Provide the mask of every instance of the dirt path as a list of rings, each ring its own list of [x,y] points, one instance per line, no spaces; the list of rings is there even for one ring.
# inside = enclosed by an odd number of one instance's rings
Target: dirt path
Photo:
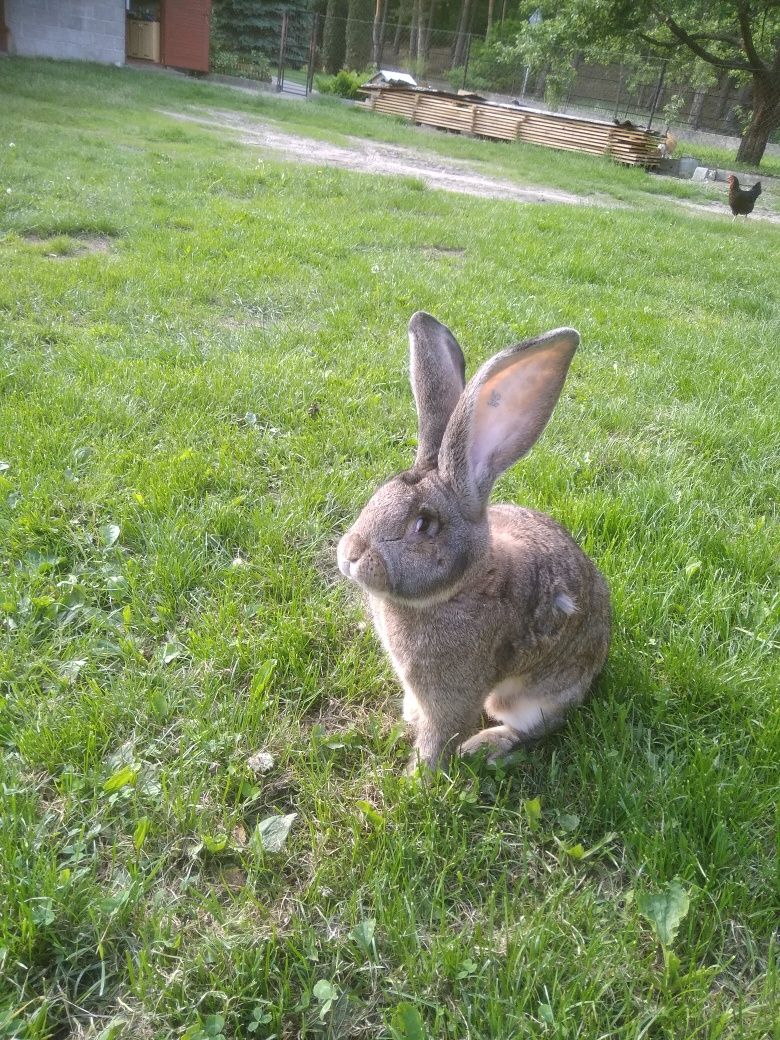
[[[555,189],[521,186],[511,181],[480,174],[467,162],[451,158],[439,160],[421,155],[410,149],[353,138],[349,148],[287,132],[233,112],[205,109],[201,114],[164,111],[165,115],[175,119],[232,131],[245,143],[271,151],[307,164],[334,166],[360,172],[419,178],[429,187],[481,197],[532,203],[549,202],[615,208],[619,204],[605,197],[581,196]]]
[[[626,208],[625,204],[604,195],[583,196],[556,189],[519,185],[515,182],[481,174],[466,161],[448,157],[440,159],[422,154],[412,149],[350,137],[350,147],[345,147],[288,132],[258,120],[235,112],[213,109],[203,109],[196,112],[160,111],[168,117],[234,133],[244,143],[301,163],[331,166],[360,172],[418,178],[430,188],[481,197],[529,203],[556,203],[604,208]],[[700,216],[731,218],[726,202],[724,187],[724,202],[716,201],[698,203],[669,196],[656,196]],[[780,224],[780,214],[756,210],[751,219]]]

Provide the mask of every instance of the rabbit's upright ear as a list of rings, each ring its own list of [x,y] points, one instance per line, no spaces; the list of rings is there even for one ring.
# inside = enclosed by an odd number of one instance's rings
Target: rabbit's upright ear
[[[418,415],[418,444],[415,466],[425,470],[436,466],[442,440],[447,424],[465,386],[465,360],[459,344],[449,329],[426,312],[416,312],[409,323],[410,361],[411,383]]]
[[[494,481],[508,467],[528,452],[541,434],[549,419],[560,394],[572,358],[581,338],[574,329],[562,328],[505,350],[486,363],[469,382],[449,422],[440,452],[439,468],[445,478],[456,488],[466,515],[477,517],[484,510]]]

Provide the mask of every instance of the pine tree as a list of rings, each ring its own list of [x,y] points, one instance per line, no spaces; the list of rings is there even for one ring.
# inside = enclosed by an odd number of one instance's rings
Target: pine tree
[[[328,0],[324,25],[322,50],[323,56],[323,68],[326,73],[334,75],[340,71],[344,65],[346,50],[347,0]]]
[[[346,52],[345,63],[347,68],[354,70],[362,70],[367,67],[371,58],[374,8],[373,0],[349,0],[348,7],[348,17],[346,29]]]
[[[311,29],[308,0],[213,0],[214,37],[219,47],[242,54],[258,50],[272,60],[278,59],[283,12],[288,11],[288,25],[286,55],[288,65],[303,64],[306,60]]]

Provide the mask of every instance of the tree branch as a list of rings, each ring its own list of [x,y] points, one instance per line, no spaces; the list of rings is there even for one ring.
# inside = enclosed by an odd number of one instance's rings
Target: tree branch
[[[746,53],[751,63],[756,66],[762,71],[768,71],[768,66],[757,52],[753,38],[748,11],[743,0],[738,0],[737,5],[738,19]]]
[[[679,26],[670,15],[661,13],[660,17],[671,32],[695,54],[703,60],[716,67],[740,71],[761,72],[766,68],[760,60],[757,66],[751,61],[747,62],[737,59],[728,59],[722,58],[701,46],[696,39]]]
[[[721,42],[733,47],[741,48],[742,42],[738,36],[729,36],[724,34],[710,33],[691,33],[690,38],[697,41],[705,41]]]
[[[663,48],[671,50],[675,50],[679,47],[680,43],[679,41],[665,41],[659,40],[645,33],[639,33],[639,38],[643,41],[655,47]]]

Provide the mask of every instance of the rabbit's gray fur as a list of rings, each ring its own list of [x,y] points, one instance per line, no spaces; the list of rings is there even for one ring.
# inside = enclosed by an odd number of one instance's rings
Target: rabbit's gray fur
[[[417,312],[409,323],[411,378],[418,414],[418,450],[414,466],[390,480],[377,491],[337,547],[340,570],[363,587],[373,623],[404,689],[404,717],[415,730],[413,763],[443,764],[453,752],[471,753],[485,745],[492,759],[559,726],[571,708],[581,703],[606,658],[610,634],[609,592],[603,577],[563,528],[545,514],[512,505],[487,505],[495,477],[529,450],[544,429],[559,395],[580,336],[573,329],[559,329],[496,354],[465,386],[463,353],[451,332],[428,314]],[[499,723],[476,732],[483,711]]]

